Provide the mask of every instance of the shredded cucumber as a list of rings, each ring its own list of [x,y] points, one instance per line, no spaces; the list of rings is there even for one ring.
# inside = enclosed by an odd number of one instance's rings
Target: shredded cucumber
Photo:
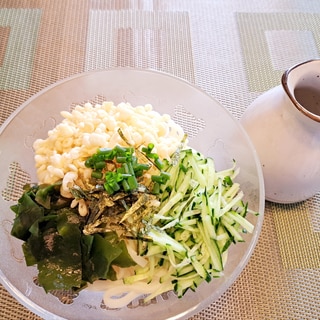
[[[149,258],[153,257],[153,264],[130,278],[124,279],[125,283],[130,283],[146,278],[152,278],[152,274],[163,270],[164,266],[170,270],[170,274],[166,274],[162,279],[165,284],[171,282],[174,286],[174,290],[180,298],[189,289],[194,290],[203,281],[209,282],[212,278],[222,276],[229,246],[233,243],[244,241],[242,234],[246,232],[252,233],[254,226],[245,217],[249,210],[243,200],[243,193],[240,189],[240,184],[233,181],[239,172],[234,165],[229,169],[217,173],[213,159],[204,157],[202,154],[191,149],[180,150],[180,158],[175,164],[167,164],[162,170],[168,173],[170,177],[166,182],[160,186],[160,206],[158,212],[151,218],[145,222],[146,226],[142,235],[150,239],[143,254]]]

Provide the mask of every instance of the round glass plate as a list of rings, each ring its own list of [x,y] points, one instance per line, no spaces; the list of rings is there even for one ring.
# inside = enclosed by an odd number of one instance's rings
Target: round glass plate
[[[230,113],[211,97],[192,85],[182,80],[160,72],[124,68],[89,72],[73,76],[49,87],[34,96],[25,103],[5,122],[0,131],[0,171],[2,175],[0,182],[0,281],[14,297],[33,312],[46,319],[100,319],[162,319],[186,319],[206,307],[224,293],[245,267],[254,249],[262,226],[264,211],[264,191],[262,173],[258,159],[249,139],[239,123]],[[54,295],[45,293],[43,289],[34,283],[34,278],[37,274],[36,267],[26,267],[21,247],[22,242],[9,235],[14,215],[10,208],[22,194],[22,187],[26,182],[37,182],[34,164],[32,144],[35,139],[46,137],[49,130],[62,120],[60,112],[64,110],[71,110],[75,105],[90,102],[94,104],[104,101],[128,102],[135,106],[150,103],[157,112],[170,114],[175,121],[180,124],[189,136],[189,144],[197,150],[214,159],[218,170],[230,167],[234,158],[241,171],[237,179],[240,184],[251,209],[260,212],[259,216],[250,216],[251,221],[255,226],[254,234],[245,234],[245,242],[231,246],[223,277],[201,284],[196,292],[188,292],[184,297],[179,299],[172,293],[161,296],[146,306],[139,305],[139,301],[124,308],[116,310],[107,310],[102,303],[102,294],[84,290],[76,297],[64,297],[64,304]]]

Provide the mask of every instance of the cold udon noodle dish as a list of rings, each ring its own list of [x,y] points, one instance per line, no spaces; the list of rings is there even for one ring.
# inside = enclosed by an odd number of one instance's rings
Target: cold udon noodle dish
[[[88,103],[60,113],[64,119],[53,129],[49,131],[47,138],[34,141],[35,163],[38,179],[36,183],[26,185],[19,201],[11,207],[15,214],[11,235],[23,241],[22,246],[27,266],[36,265],[38,270],[38,282],[48,293],[54,290],[87,290],[102,291],[105,305],[110,308],[122,308],[140,296],[145,303],[165,292],[172,291],[180,298],[189,290],[195,290],[203,281],[210,282],[213,278],[222,276],[227,259],[229,245],[244,241],[242,233],[253,232],[254,226],[245,218],[249,214],[255,214],[243,200],[244,194],[236,180],[239,170],[235,161],[231,168],[221,171],[216,170],[214,160],[188,146],[188,138],[181,127],[168,115],[161,115],[148,105],[134,107],[127,103],[104,102],[96,105]]]

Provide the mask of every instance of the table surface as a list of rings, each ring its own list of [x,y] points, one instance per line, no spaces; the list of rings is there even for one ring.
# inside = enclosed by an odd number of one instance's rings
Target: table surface
[[[282,73],[294,64],[320,56],[320,0],[270,0],[266,1],[232,0],[152,0],[68,0],[32,0],[28,1],[0,0],[0,125],[27,99],[47,86],[76,73],[92,70],[124,66],[161,70],[187,80],[201,88],[216,99],[238,119],[254,99],[269,89],[279,84]],[[301,203],[284,205],[266,202],[264,221],[260,238],[249,263],[233,285],[216,301],[190,319],[320,319],[320,249],[320,193],[312,198]],[[15,300],[4,287],[0,285],[0,319],[40,319]]]

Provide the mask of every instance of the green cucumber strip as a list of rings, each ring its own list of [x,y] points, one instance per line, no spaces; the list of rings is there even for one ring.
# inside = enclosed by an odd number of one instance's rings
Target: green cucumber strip
[[[186,251],[185,247],[177,241],[169,236],[164,232],[159,231],[154,229],[150,229],[147,233],[148,236],[152,238],[153,242],[159,245],[164,247],[169,246],[171,246],[174,251],[182,253],[185,253]]]

